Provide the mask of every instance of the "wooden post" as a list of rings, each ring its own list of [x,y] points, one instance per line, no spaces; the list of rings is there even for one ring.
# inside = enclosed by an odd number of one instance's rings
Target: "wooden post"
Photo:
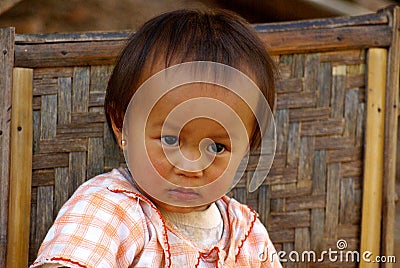
[[[400,7],[395,7],[386,10],[392,24],[393,33],[392,36],[392,43],[388,51],[387,81],[386,90],[386,109],[385,132],[385,152],[383,190],[383,198],[382,241],[381,243],[382,247],[381,254],[387,256],[395,256],[394,240],[395,234],[396,198],[396,158],[397,152],[398,118],[398,111],[399,92],[400,58]],[[394,268],[395,263],[385,263],[381,265],[385,268]]]
[[[382,195],[383,173],[384,153],[385,101],[386,80],[387,60],[387,50],[379,48],[370,48],[368,55],[367,107],[366,124],[366,140],[365,153],[362,214],[361,233],[361,245],[360,250],[361,256],[366,250],[372,253],[371,260],[375,257],[380,255],[380,242],[381,230],[382,208]],[[360,267],[379,267],[379,263],[373,262],[368,263],[361,259]]]
[[[32,167],[32,141],[33,137],[32,118],[32,93],[33,73],[32,69],[14,68],[13,75],[12,109],[11,114],[11,144],[10,167],[10,183],[8,233],[7,246],[6,267],[28,267],[30,223],[31,189]]]
[[[10,126],[11,112],[10,114],[11,106],[12,70],[14,63],[14,40],[15,32],[14,28],[8,28],[4,29],[0,29],[0,268],[5,268],[6,247],[7,235],[8,207],[9,181],[10,147]]]

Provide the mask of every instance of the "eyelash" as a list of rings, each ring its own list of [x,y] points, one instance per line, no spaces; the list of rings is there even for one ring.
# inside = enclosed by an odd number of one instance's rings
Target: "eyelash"
[[[169,135],[165,135],[167,136],[162,136],[160,139],[162,144],[168,146],[178,146],[179,144],[179,138],[177,136]],[[174,143],[168,143],[168,139],[174,139]]]
[[[165,135],[167,136],[163,136],[160,138],[161,142],[163,145],[172,147],[179,146],[179,139],[177,136],[169,135]],[[206,148],[206,149],[209,153],[216,154],[221,154],[226,150],[226,146],[220,143],[210,143]]]
[[[221,154],[225,151],[226,147],[225,145],[218,143],[212,143],[208,145],[206,149],[209,152],[215,154]],[[221,149],[221,151],[218,151],[218,149]],[[214,149],[215,147],[216,151],[212,149]]]

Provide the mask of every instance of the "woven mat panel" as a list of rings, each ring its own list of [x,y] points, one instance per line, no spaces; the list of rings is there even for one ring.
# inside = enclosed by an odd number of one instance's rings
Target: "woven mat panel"
[[[242,202],[248,204],[259,212],[261,221],[266,224],[270,236],[278,251],[283,250],[288,253],[285,257],[287,259],[291,251],[303,252],[313,250],[318,254],[324,250],[338,250],[337,241],[344,238],[348,244],[347,250],[359,250],[359,244],[361,217],[363,152],[365,121],[365,92],[366,64],[365,51],[355,50],[309,54],[284,55],[276,57],[280,71],[280,78],[277,82],[277,102],[275,112],[277,131],[277,148],[274,162],[266,182],[254,193],[247,193],[246,186],[254,171],[249,167],[244,177],[230,194]],[[307,264],[301,261],[301,254],[298,263],[289,262],[284,264],[285,267],[334,267],[327,257],[321,262],[316,259]],[[355,267],[356,262],[351,263],[337,263],[338,267]],[[296,255],[291,255],[292,259],[296,259]]]
[[[40,68],[34,70],[33,97],[34,136],[31,223],[30,261],[34,260],[38,248],[59,210],[80,184],[94,176],[121,165],[123,158],[106,125],[103,106],[107,82],[112,70],[112,66],[94,66],[90,67],[60,68]]]
[[[276,160],[269,175],[268,188],[270,201],[261,196],[259,202],[269,203],[268,215],[265,216],[267,227],[273,240],[278,248],[288,252],[294,250],[301,252],[312,249],[318,251],[332,249],[337,250],[336,244],[339,239],[346,239],[349,251],[359,249],[362,191],[361,187],[362,179],[365,109],[365,51],[344,51],[315,54],[280,56],[279,61],[282,79],[278,81],[276,119],[278,138]],[[296,267],[306,267],[303,262]],[[287,267],[295,267],[290,262]],[[340,268],[347,265],[340,263]],[[331,261],[327,266],[332,267]],[[321,267],[321,262],[316,266]]]
[[[278,138],[276,157],[267,181],[256,192],[247,193],[246,186],[254,171],[250,165],[239,184],[228,194],[249,205],[258,211],[262,222],[266,224],[277,250],[292,251],[336,249],[336,243],[339,238],[346,239],[350,249],[359,247],[363,143],[365,112],[365,51],[356,50],[306,54],[276,56],[281,75],[277,83],[277,103],[275,111]],[[34,121],[33,177],[31,220],[30,263],[34,260],[39,246],[59,209],[81,183],[98,174],[124,164],[123,157],[106,125],[103,107],[106,85],[113,66],[88,66],[90,67],[40,68],[34,70],[33,101]],[[298,267],[289,263],[286,267]]]

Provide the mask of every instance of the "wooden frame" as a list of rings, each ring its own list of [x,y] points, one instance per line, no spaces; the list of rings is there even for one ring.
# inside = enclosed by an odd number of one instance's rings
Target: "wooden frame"
[[[9,193],[9,176],[10,172],[9,168],[10,158],[10,148],[11,112],[12,72],[14,61],[14,29],[10,28],[5,29],[0,29],[0,49],[1,53],[0,68],[0,88],[1,92],[0,97],[0,227],[1,225],[0,234],[0,267],[5,267],[7,232],[8,215]]]

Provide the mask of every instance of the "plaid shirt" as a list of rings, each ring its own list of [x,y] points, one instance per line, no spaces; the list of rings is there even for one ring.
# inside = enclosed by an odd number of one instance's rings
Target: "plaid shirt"
[[[220,198],[216,203],[223,217],[224,227],[222,238],[215,246],[207,249],[199,247],[196,243],[182,236],[178,231],[166,226],[165,222],[155,205],[135,188],[129,176],[121,169],[115,170],[98,176],[81,185],[78,189],[62,208],[42,244],[37,259],[31,267],[39,267],[44,264],[58,264],[70,267],[180,267],[270,267],[277,268],[281,267],[275,250],[264,227],[257,218],[257,214],[248,207],[239,203],[233,199],[226,197]]]

